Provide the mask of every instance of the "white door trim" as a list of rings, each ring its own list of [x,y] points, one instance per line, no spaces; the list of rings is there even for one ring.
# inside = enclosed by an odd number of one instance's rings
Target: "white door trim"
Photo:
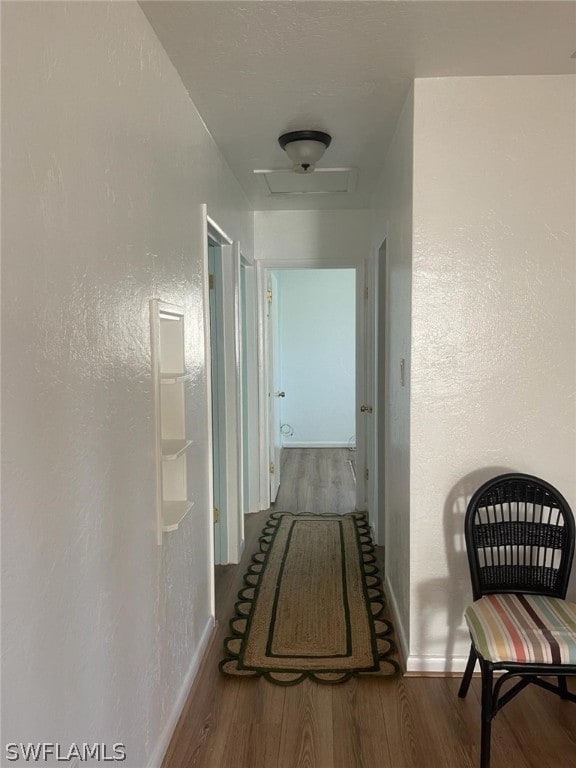
[[[379,545],[386,545],[388,538],[388,504],[390,437],[390,411],[389,407],[390,397],[389,385],[390,379],[390,319],[389,296],[389,257],[387,251],[387,238],[384,238],[375,255],[374,266],[374,280],[376,301],[375,306],[375,340],[376,406],[376,454],[379,471],[376,475],[375,488],[377,503],[378,536],[376,540]]]
[[[208,227],[207,204],[202,204],[194,211],[194,215],[198,217],[198,239],[191,244],[202,256],[203,290],[203,309],[204,363],[205,379],[206,383],[204,408],[205,412],[205,425],[207,470],[208,470],[207,486],[208,506],[204,513],[207,517],[208,531],[208,568],[211,575],[209,587],[210,591],[210,614],[213,622],[215,619],[215,592],[214,569],[215,564],[214,553],[214,531],[212,510],[214,505],[213,492],[213,448],[212,425],[212,387],[211,364],[210,315],[208,252]]]
[[[368,304],[365,292],[368,283],[367,267],[365,259],[357,268],[356,291],[356,433],[356,506],[359,511],[368,511],[371,494],[368,488],[369,483],[373,485],[375,477],[375,467],[369,462],[373,456],[367,448],[368,420],[374,418],[374,413],[363,413],[360,409],[362,405],[374,406],[371,389],[366,375],[367,369],[367,342],[369,341],[367,311]],[[364,474],[367,469],[370,479],[366,480]]]
[[[278,322],[279,318],[278,308],[279,298],[277,294],[278,282],[275,272],[267,270],[267,289],[266,312],[267,316],[266,329],[266,345],[268,366],[266,370],[267,384],[267,405],[270,431],[269,436],[269,470],[268,475],[270,491],[270,502],[274,504],[280,486],[282,441],[280,429],[280,404],[276,396],[280,386]],[[270,298],[267,297],[270,291]]]
[[[257,337],[258,359],[258,385],[259,401],[258,418],[260,439],[259,446],[259,509],[262,510],[270,508],[269,457],[269,426],[267,364],[266,296],[267,276],[267,268],[264,262],[256,261],[257,307]]]
[[[242,424],[243,435],[247,440],[247,471],[245,475],[248,487],[245,495],[247,506],[243,509],[243,513],[251,513],[259,511],[260,491],[260,443],[259,420],[259,381],[258,358],[258,329],[257,272],[254,261],[251,262],[242,255],[241,260],[245,273],[245,305],[241,308],[246,314],[244,327],[245,327],[246,370],[245,374],[246,386],[246,393],[240,396],[245,397],[247,406],[247,422]],[[242,346],[240,352],[242,357]]]
[[[214,220],[206,215],[206,235],[221,247],[223,372],[223,392],[221,438],[224,444],[225,460],[225,478],[221,490],[225,503],[226,551],[221,553],[221,563],[239,563],[243,546],[242,485],[241,413],[241,354],[240,333],[241,335],[239,296],[240,244],[232,240],[218,225]],[[212,455],[211,455],[211,473],[213,476]]]
[[[232,245],[233,241],[215,221],[210,216],[206,214],[207,230],[208,236],[218,244],[222,246],[227,245]]]

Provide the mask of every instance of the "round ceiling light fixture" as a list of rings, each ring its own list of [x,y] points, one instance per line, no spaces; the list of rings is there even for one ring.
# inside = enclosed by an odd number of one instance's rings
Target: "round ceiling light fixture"
[[[332,137],[328,134],[324,132],[312,130],[301,130],[286,133],[280,136],[278,141],[282,149],[286,151],[293,163],[293,171],[299,173],[310,173],[314,171],[316,163],[320,160],[324,153],[331,143]]]

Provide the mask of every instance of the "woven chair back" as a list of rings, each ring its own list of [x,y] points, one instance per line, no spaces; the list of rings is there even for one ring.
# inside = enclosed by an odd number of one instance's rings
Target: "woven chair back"
[[[480,487],[471,499],[466,511],[465,526],[466,543],[475,600],[487,594],[504,592],[548,595],[565,598],[573,559],[575,530],[574,517],[566,500],[555,488],[545,481],[530,475],[511,473],[493,478]]]

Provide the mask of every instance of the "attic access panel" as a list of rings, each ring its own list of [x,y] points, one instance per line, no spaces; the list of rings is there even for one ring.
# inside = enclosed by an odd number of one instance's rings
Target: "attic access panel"
[[[294,195],[348,193],[354,191],[356,182],[356,168],[317,168],[313,173],[305,174],[298,174],[289,169],[275,170],[255,170],[254,173],[261,178],[263,187],[268,195]]]

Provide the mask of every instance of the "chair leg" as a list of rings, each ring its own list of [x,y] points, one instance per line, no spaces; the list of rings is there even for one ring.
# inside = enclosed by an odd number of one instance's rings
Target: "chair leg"
[[[492,665],[481,661],[482,683],[481,724],[481,749],[480,768],[489,768],[490,764],[491,730],[491,725],[494,714],[493,695],[493,669]]]
[[[558,676],[557,681],[558,679],[558,685],[561,698],[565,700],[569,699],[568,692],[567,684],[567,680],[565,676]]]
[[[470,684],[477,659],[477,655],[474,646],[471,645],[470,653],[464,674],[461,683],[458,693],[459,698],[464,698],[468,691]]]

